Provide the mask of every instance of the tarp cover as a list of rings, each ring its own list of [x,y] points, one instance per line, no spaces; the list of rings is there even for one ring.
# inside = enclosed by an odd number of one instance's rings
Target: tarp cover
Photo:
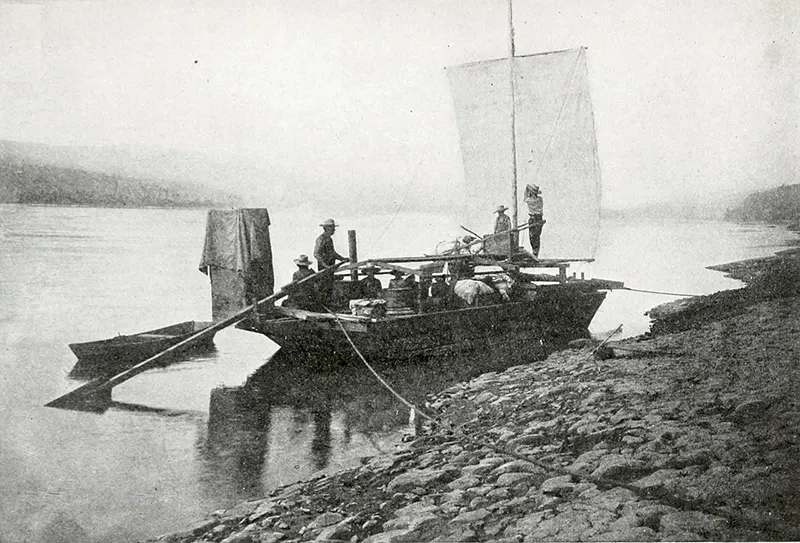
[[[202,272],[210,275],[212,294],[212,314],[215,322],[229,316],[250,304],[263,299],[273,293],[274,277],[269,230],[270,220],[266,209],[240,209],[236,210],[211,210],[208,215],[204,250],[199,267]]]
[[[266,209],[238,209],[234,210],[210,210],[208,214],[204,248],[199,268],[206,275],[210,266],[240,272],[245,275],[249,274],[251,265],[255,262],[268,263],[271,270],[272,255],[269,233],[270,220]]]

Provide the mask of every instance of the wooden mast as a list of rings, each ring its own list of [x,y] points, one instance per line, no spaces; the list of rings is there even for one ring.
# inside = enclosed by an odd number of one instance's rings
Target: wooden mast
[[[509,69],[511,109],[511,126],[512,174],[512,225],[519,225],[518,216],[517,162],[516,141],[516,88],[514,61],[515,53],[515,37],[513,19],[513,0],[508,0],[509,46]],[[512,236],[512,245],[513,243],[516,236]]]

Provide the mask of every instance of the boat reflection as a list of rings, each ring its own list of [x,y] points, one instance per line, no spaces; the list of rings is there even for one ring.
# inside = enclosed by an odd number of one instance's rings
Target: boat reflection
[[[330,360],[324,372],[318,359],[315,364],[280,350],[241,387],[218,387],[211,392],[207,431],[200,433],[196,448],[204,468],[202,483],[208,496],[224,496],[232,501],[261,496],[273,489],[311,476],[321,470],[339,470],[358,465],[362,457],[392,453],[405,435],[413,435],[419,428],[422,418],[412,416],[408,408],[389,392],[362,363]],[[413,364],[376,367],[382,377],[405,399],[423,410],[427,396],[488,371],[500,371],[512,365],[541,358],[546,355],[541,344],[505,342],[466,356],[450,356],[416,360]]]

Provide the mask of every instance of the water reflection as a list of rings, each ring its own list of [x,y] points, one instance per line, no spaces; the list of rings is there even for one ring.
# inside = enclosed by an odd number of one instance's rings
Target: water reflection
[[[219,498],[221,490],[225,499],[233,501],[259,495],[262,491],[260,477],[267,450],[271,406],[256,396],[245,392],[243,387],[221,387],[213,390],[210,396],[209,415],[206,433],[199,433],[198,450],[206,468],[202,474],[203,482],[210,498]]]
[[[240,500],[260,496],[279,486],[305,478],[320,470],[345,468],[357,465],[361,457],[392,452],[403,436],[418,431],[422,418],[410,416],[409,409],[394,397],[361,363],[330,360],[311,360],[280,351],[240,387],[218,387],[211,392],[207,431],[200,433],[197,444],[198,455],[205,466],[202,483],[208,495]],[[466,355],[422,358],[400,365],[377,366],[377,371],[405,399],[423,409],[426,396],[485,372],[502,369],[521,362],[541,359],[545,354],[541,344],[512,343],[492,345]]]

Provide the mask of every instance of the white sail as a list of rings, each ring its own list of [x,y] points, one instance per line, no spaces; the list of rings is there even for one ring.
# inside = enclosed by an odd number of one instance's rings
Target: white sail
[[[512,107],[509,58],[455,66],[447,68],[452,91],[460,137],[466,185],[466,221],[473,225],[490,225],[492,212],[498,204],[512,205],[513,160],[512,152],[511,115],[515,115],[517,182],[520,223],[527,221],[527,208],[522,199],[525,184],[535,184],[541,186],[544,203],[544,216],[547,221],[543,231],[541,256],[576,258],[593,256],[599,227],[600,175],[592,107],[589,92],[585,48],[513,58],[515,79],[515,107]],[[522,235],[522,244],[527,247],[527,235]]]

